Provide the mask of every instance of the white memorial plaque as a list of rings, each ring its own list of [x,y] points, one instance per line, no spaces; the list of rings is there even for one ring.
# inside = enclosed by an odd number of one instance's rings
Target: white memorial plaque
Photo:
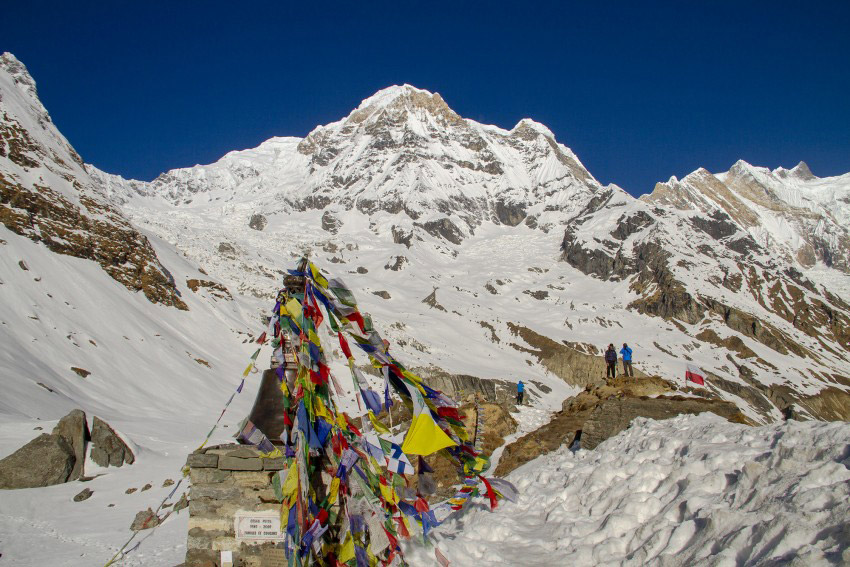
[[[235,514],[234,523],[235,534],[237,542],[254,542],[277,541],[284,541],[285,534],[281,532],[280,519],[279,511],[270,510],[268,511],[254,512],[240,511]]]

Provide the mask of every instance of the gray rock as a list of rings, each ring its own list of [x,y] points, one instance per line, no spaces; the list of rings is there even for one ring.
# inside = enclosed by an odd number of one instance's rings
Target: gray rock
[[[75,460],[74,451],[71,445],[59,435],[42,434],[12,454],[0,461],[0,489],[7,489],[30,488],[48,486],[66,482],[74,468]]]
[[[153,528],[159,525],[161,521],[151,508],[146,509],[148,510],[138,512],[133,521],[130,528],[133,531],[139,531]]]
[[[322,229],[332,234],[336,234],[344,223],[329,211],[325,211],[323,215],[321,220],[322,224]]]
[[[281,457],[282,458],[276,458],[262,459],[263,463],[263,469],[267,471],[277,471],[282,470],[286,468],[286,459]]]
[[[135,458],[131,450],[107,423],[95,416],[93,422],[91,433],[91,440],[93,447],[91,453],[91,457],[94,462],[103,467],[114,466],[119,467],[125,464],[134,464]]]
[[[219,461],[219,468],[223,470],[240,471],[258,471],[263,470],[263,464],[260,458],[243,458],[226,456],[222,456]]]
[[[92,496],[93,492],[91,489],[87,488],[77,494],[74,498],[73,497],[74,502],[80,502],[86,500]]]
[[[218,466],[219,455],[213,454],[193,453],[188,456],[186,465],[192,468],[214,468]]]
[[[598,405],[584,423],[582,429],[581,446],[585,449],[593,449],[605,440],[628,428],[635,417],[644,417],[657,420],[667,419],[683,414],[697,414],[708,411],[734,422],[743,423],[743,416],[735,404],[726,401],[676,397],[659,397],[655,398],[610,398]]]
[[[52,433],[61,437],[72,447],[75,458],[74,467],[67,481],[72,481],[80,479],[84,473],[83,469],[86,451],[86,443],[89,441],[90,437],[86,419],[86,414],[81,410],[75,409],[61,419],[54,429]]]
[[[402,269],[408,262],[407,257],[398,255],[392,258],[388,262],[384,267],[385,269],[393,271],[398,271]]]
[[[263,215],[258,213],[252,215],[249,221],[249,227],[255,230],[260,231],[264,230],[268,223],[267,218]]]

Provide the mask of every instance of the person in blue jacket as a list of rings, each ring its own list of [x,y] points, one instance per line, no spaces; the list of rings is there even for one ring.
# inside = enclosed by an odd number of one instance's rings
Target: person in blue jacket
[[[516,402],[517,404],[521,404],[523,403],[524,393],[525,384],[520,380],[517,385],[517,395]]]
[[[632,349],[624,342],[621,351],[624,373],[627,376],[632,377],[634,376],[632,366]]]

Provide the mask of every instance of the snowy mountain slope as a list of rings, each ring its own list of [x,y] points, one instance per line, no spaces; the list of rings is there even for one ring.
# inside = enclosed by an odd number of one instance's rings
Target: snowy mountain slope
[[[87,173],[79,157],[56,129],[36,96],[34,83],[18,61],[6,53],[0,60],[0,264],[0,376],[0,454],[3,458],[44,431],[50,431],[60,417],[76,407],[106,420],[130,443],[136,453],[135,465],[102,470],[89,460],[85,474],[98,477],[84,485],[96,494],[80,504],[71,499],[84,487],[77,483],[0,493],[0,560],[11,565],[102,565],[119,547],[136,512],[155,504],[171,490],[161,486],[165,478],[178,479],[185,455],[200,443],[236,385],[254,346],[242,343],[261,326],[257,316],[265,306],[251,297],[238,302],[224,300],[209,287],[190,289],[187,280],[210,280],[196,266],[157,237],[133,226]],[[152,537],[151,548],[168,566],[185,553],[185,518],[177,517],[171,521],[182,526]],[[244,396],[236,400],[225,424],[231,426],[248,412],[257,384],[249,383]],[[213,441],[228,440],[230,428],[218,430]],[[137,490],[149,482],[155,487],[148,491]],[[128,564],[150,565],[144,558]],[[137,493],[124,494],[131,486]]]
[[[100,185],[90,178],[81,159],[53,124],[46,110],[38,99],[34,81],[25,68],[12,54],[0,54],[0,210],[0,222],[12,231],[43,243],[56,252],[96,261],[114,278],[130,289],[141,291],[152,301],[184,308],[170,275],[159,262],[148,241],[132,227],[106,196]]]
[[[847,536],[846,519],[848,512],[850,427],[843,423],[792,422],[755,428],[731,424],[709,413],[655,422],[639,419],[631,428],[592,451],[570,452],[566,447],[519,468],[508,476],[521,492],[517,503],[504,503],[493,513],[482,505],[436,529],[435,546],[457,567],[480,565],[544,565],[556,557],[559,564],[640,566],[777,565],[846,565],[850,560],[850,540]],[[434,550],[410,545],[413,565],[433,565]]]
[[[354,288],[386,293],[390,299],[369,299],[391,338],[401,342],[407,357],[452,371],[500,378],[550,373],[516,336],[517,325],[561,343],[601,346],[628,341],[637,347],[641,369],[671,377],[681,377],[684,361],[694,361],[713,374],[716,393],[749,408],[755,420],[777,419],[780,409],[803,400],[817,416],[846,415],[845,390],[850,385],[849,278],[841,269],[845,249],[840,205],[826,213],[828,202],[846,199],[847,176],[820,180],[803,167],[769,172],[740,163],[719,177],[701,171],[639,200],[614,185],[603,187],[544,126],[524,119],[511,132],[460,118],[439,95],[405,85],[381,90],[340,121],[317,128],[305,138],[273,138],[254,149],[230,153],[214,164],[167,172],[148,185],[89,169],[134,221],[166,239],[239,293],[272,297],[281,268],[305,252],[334,275],[346,274]],[[476,344],[466,357],[457,358],[451,348],[455,331]],[[828,262],[800,263],[798,250],[807,241]],[[802,399],[829,388],[830,403]],[[442,309],[422,303],[434,290]],[[409,345],[427,345],[427,354]]]
[[[585,273],[607,281],[627,281],[637,296],[629,305],[637,311],[676,322],[683,332],[702,342],[727,349],[723,356],[734,367],[748,392],[762,406],[793,403],[800,388],[828,389],[844,399],[850,359],[850,280],[840,267],[802,265],[789,247],[796,241],[803,244],[806,227],[826,226],[825,232],[845,230],[831,219],[841,217],[840,205],[812,221],[824,193],[840,200],[846,191],[846,176],[824,180],[812,177],[801,165],[790,172],[772,172],[772,210],[755,203],[752,192],[742,197],[739,179],[744,169],[767,175],[739,162],[728,175],[714,176],[703,170],[667,186],[658,186],[653,194],[638,201],[614,195],[592,204],[569,224],[562,245],[562,259]],[[718,388],[741,395],[741,388],[722,379],[712,381]],[[832,259],[846,253],[839,237],[836,252],[824,252]],[[757,342],[773,351],[769,358],[752,347]],[[777,179],[793,178],[793,184],[779,188]],[[786,226],[795,226],[797,238],[782,232]],[[806,199],[798,197],[805,188]]]
[[[393,214],[395,240],[410,240],[410,232],[436,234],[458,244],[482,223],[489,221],[514,226],[520,223],[548,228],[562,219],[561,211],[572,211],[602,188],[567,147],[557,143],[548,128],[526,119],[508,131],[461,118],[449,108],[440,96],[407,85],[386,88],[367,99],[345,119],[317,128],[305,138],[273,138],[254,149],[230,153],[212,165],[169,171],[145,186],[100,174],[108,190],[123,202],[138,194],[179,208],[236,207],[249,201],[255,210],[266,215],[318,209],[325,210],[324,226],[334,226],[341,212],[356,209],[368,215],[384,212]]]
[[[3,137],[0,248],[1,329],[0,370],[8,396],[0,400],[0,456],[7,455],[74,406],[107,419],[139,449],[138,465],[113,470],[87,484],[96,494],[81,504],[70,500],[82,487],[78,484],[0,493],[0,553],[13,564],[91,565],[107,558],[122,543],[133,515],[166,495],[164,487],[127,496],[124,489],[176,477],[187,452],[197,446],[232,391],[254,346],[242,343],[257,327],[286,270],[305,252],[330,275],[343,277],[407,366],[436,367],[451,373],[528,382],[532,406],[520,414],[522,431],[530,430],[581,386],[568,382],[570,354],[627,340],[635,349],[637,368],[671,378],[681,378],[686,359],[710,371],[718,394],[739,404],[755,421],[781,420],[781,408],[798,401],[808,413],[833,418],[844,398],[818,396],[827,385],[842,393],[850,368],[839,343],[847,286],[844,273],[824,265],[796,267],[758,248],[745,257],[733,256],[735,241],[755,237],[737,224],[733,236],[711,237],[713,217],[668,205],[639,202],[615,186],[602,187],[542,125],[523,120],[511,132],[461,119],[438,96],[406,86],[382,90],[340,122],[318,128],[305,139],[275,138],[251,150],[230,153],[215,164],[167,172],[151,183],[125,180],[83,165],[36,104],[34,84],[12,57],[4,56],[0,77]],[[128,565],[174,565],[185,554],[185,516],[171,519],[124,562]],[[685,293],[736,308],[732,321],[713,315],[691,324],[686,311],[653,312],[653,297],[677,281]],[[797,287],[812,312],[811,336],[781,316],[772,297],[795,297]],[[247,413],[257,387],[251,380],[222,423],[231,426]],[[564,261],[564,232],[570,234],[605,276],[578,261]],[[137,274],[158,273],[166,279],[161,296],[135,286]],[[143,269],[133,253],[86,255],[80,250],[110,250],[127,242],[145,251]],[[832,323],[818,320],[815,300],[831,308]],[[42,211],[54,193],[66,200],[59,211]],[[752,312],[766,332],[746,334]],[[114,277],[125,256],[133,278]],[[693,241],[692,215],[708,229]],[[172,309],[162,297],[178,298],[188,310]],[[777,278],[766,283],[747,279],[752,272]],[[340,357],[332,367],[339,378],[348,375]],[[661,440],[672,435],[662,428],[646,437]],[[86,379],[70,371],[72,365],[92,372]],[[622,243],[621,254],[612,253],[605,241]],[[218,430],[213,441],[226,440],[229,428]],[[731,275],[715,285],[724,267]]]
[[[255,346],[241,342],[260,327],[253,309],[190,291],[184,284],[179,286],[189,310],[180,310],[153,303],[116,282],[94,262],[52,252],[47,247],[0,227],[0,376],[4,390],[0,402],[0,456],[4,457],[43,432],[50,432],[58,419],[75,407],[85,410],[90,424],[94,415],[104,419],[129,441],[137,457],[134,465],[104,469],[87,460],[86,475],[98,477],[86,483],[74,482],[44,488],[0,491],[0,551],[4,564],[27,566],[54,564],[82,566],[103,565],[129,535],[128,529],[136,513],[156,504],[172,489],[161,486],[166,479],[178,480],[184,459],[204,438],[237,382]],[[186,512],[166,522],[127,565],[173,565],[185,554]],[[177,281],[204,276],[191,264],[151,234],[150,241]],[[213,441],[228,442],[234,424],[248,413],[257,385],[252,379],[241,397],[237,397]],[[85,487],[95,491],[91,499],[78,503],[71,499]],[[85,378],[72,371],[72,366],[90,372]],[[135,494],[124,494],[129,487],[137,489]],[[138,491],[150,482],[152,490]]]
[[[703,169],[693,172],[680,181],[673,177],[669,182],[657,184],[652,194],[642,196],[641,200],[654,205],[665,205],[684,211],[689,210],[709,216],[724,212],[736,223],[746,230],[753,239],[770,253],[804,269],[812,268],[819,263],[846,273],[850,271],[850,174],[829,178],[816,178],[803,162],[790,170],[779,168],[773,171],[752,166],[740,160],[727,172],[715,176]]]

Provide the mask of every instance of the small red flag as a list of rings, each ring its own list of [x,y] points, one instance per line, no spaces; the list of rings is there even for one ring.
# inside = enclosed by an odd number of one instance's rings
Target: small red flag
[[[699,368],[694,365],[688,364],[686,371],[686,381],[690,381],[695,383],[699,385],[704,385],[704,373]]]

